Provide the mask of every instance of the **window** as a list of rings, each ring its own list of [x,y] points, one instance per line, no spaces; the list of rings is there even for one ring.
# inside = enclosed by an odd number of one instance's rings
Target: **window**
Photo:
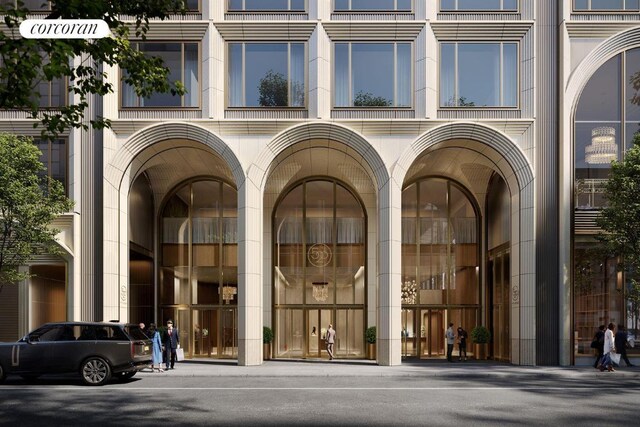
[[[230,43],[228,49],[229,70],[228,75],[229,98],[228,103],[229,107],[305,107],[305,47],[303,43]]]
[[[67,190],[67,159],[68,155],[67,150],[67,141],[63,139],[59,139],[51,141],[47,140],[40,140],[36,139],[34,142],[42,152],[40,160],[46,168],[41,174],[45,177],[45,175],[62,183],[65,189],[65,193]]]
[[[46,0],[22,0],[23,5],[22,7],[27,9],[31,11],[47,11],[51,10],[50,3]],[[2,0],[0,3],[0,8],[7,6],[17,7],[17,0]]]
[[[516,107],[518,103],[518,56],[516,43],[441,43],[440,102],[441,107]]]
[[[410,43],[336,43],[334,55],[334,77],[335,85],[334,102],[336,107],[410,107],[412,103],[412,47]]]
[[[175,96],[170,93],[156,93],[148,97],[141,97],[137,96],[132,86],[122,83],[121,107],[174,107],[197,108],[200,104],[200,92],[199,47],[197,43],[131,43],[138,49],[147,55],[162,58],[164,64],[170,71],[168,77],[169,81],[181,81],[188,92],[182,96]]]
[[[231,11],[305,11],[305,0],[228,0],[228,10]]]
[[[640,0],[574,0],[574,10],[579,11],[636,11],[640,10]]]
[[[338,11],[412,11],[412,0],[335,0],[335,10]]]
[[[481,1],[477,0],[441,0],[441,11],[482,11],[486,10],[509,11],[516,11],[518,7],[518,0],[485,0]]]

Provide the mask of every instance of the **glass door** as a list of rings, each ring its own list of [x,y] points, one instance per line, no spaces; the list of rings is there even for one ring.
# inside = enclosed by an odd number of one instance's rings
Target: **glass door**
[[[307,348],[306,357],[316,358],[327,357],[326,348],[326,333],[329,324],[333,324],[332,317],[333,319],[332,310],[330,309],[307,309],[307,325],[308,335],[306,339],[307,343]],[[334,329],[337,327],[334,324]]]
[[[236,321],[237,317],[235,308],[225,308],[219,310],[220,316],[221,330],[220,339],[221,337],[219,358],[237,358],[237,325]]]
[[[402,309],[401,319],[402,325],[401,337],[402,349],[402,357],[411,357],[417,355],[417,339],[415,329],[415,309]]]
[[[421,334],[425,336],[420,338],[422,343],[420,351],[421,357],[440,357],[444,356],[446,351],[445,342],[445,333],[446,329],[445,310],[439,309],[426,309],[421,311]]]
[[[218,355],[218,318],[216,309],[205,309],[201,310],[193,310],[193,334],[194,346],[193,357],[209,357]]]

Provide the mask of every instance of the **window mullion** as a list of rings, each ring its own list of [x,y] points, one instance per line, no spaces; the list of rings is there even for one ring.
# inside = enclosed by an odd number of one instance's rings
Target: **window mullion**
[[[181,43],[181,78],[180,80],[184,87],[185,75],[185,42]],[[184,107],[185,99],[185,94],[181,95],[181,106]]]
[[[245,81],[246,77],[245,73],[246,63],[246,57],[245,53],[246,43],[243,42],[241,45],[242,45],[241,54],[241,98],[242,102],[241,103],[242,107],[247,107],[246,100]]]
[[[393,43],[393,56],[394,54],[393,60],[394,64],[393,71],[394,75],[393,76],[394,85],[392,105],[395,107],[397,105],[398,93],[398,75],[397,70],[398,64],[397,43]]]
[[[454,106],[459,107],[459,98],[458,89],[459,91],[458,84],[458,42],[454,43],[454,95]]]
[[[503,89],[504,69],[504,54],[503,56],[504,43],[500,43],[500,51],[499,56],[500,54],[499,61],[500,63],[499,68],[500,66],[499,73],[499,106],[503,106],[504,104],[503,97],[504,93]]]
[[[292,90],[291,67],[291,43],[287,43],[287,90],[288,88],[287,95],[287,107],[290,107],[292,104]],[[289,0],[290,3],[291,0]]]

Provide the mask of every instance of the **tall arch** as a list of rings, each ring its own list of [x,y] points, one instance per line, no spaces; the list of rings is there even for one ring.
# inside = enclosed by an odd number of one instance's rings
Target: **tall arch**
[[[444,124],[428,131],[415,140],[400,156],[393,170],[392,179],[395,185],[401,186],[413,162],[426,151],[446,146],[469,149],[490,160],[506,182],[511,194],[512,236],[512,253],[517,256],[512,257],[511,282],[511,306],[513,330],[511,339],[512,343],[511,359],[513,364],[532,365],[536,364],[535,329],[535,271],[534,178],[533,169],[530,161],[520,147],[506,135],[488,126],[478,123],[458,122]]]

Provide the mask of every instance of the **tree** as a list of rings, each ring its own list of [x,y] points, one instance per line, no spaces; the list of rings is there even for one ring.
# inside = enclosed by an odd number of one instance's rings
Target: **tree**
[[[387,107],[392,106],[392,101],[380,96],[374,96],[372,93],[359,91],[355,96],[353,103],[355,107]]]
[[[259,92],[259,106],[269,107],[288,106],[288,81],[282,73],[278,73],[270,69],[260,81],[258,88]]]
[[[30,138],[0,133],[0,292],[4,285],[15,283],[28,277],[27,273],[19,271],[20,267],[26,265],[33,256],[44,253],[57,254],[61,252],[55,241],[55,236],[59,231],[48,226],[59,215],[72,209],[73,203],[65,196],[63,184],[43,174],[46,169],[39,158],[42,154]]]
[[[607,249],[613,254],[620,257],[620,267],[625,274],[627,283],[625,295],[630,314],[637,329],[640,312],[640,151],[640,132],[636,132],[633,139],[633,147],[626,152],[622,161],[612,161],[611,172],[605,187],[605,196],[607,200],[607,206],[602,209],[596,220],[597,225],[604,231],[598,236],[600,240],[605,243]]]
[[[53,138],[71,128],[89,129],[83,121],[90,94],[103,95],[114,92],[112,85],[105,81],[106,74],[102,71],[101,64],[119,65],[123,73],[123,81],[133,86],[138,96],[148,96],[154,92],[171,93],[181,95],[185,93],[185,87],[179,82],[168,83],[169,69],[163,66],[161,58],[147,57],[128,42],[130,27],[121,20],[119,16],[127,15],[135,17],[134,34],[144,39],[149,27],[149,20],[153,18],[165,19],[172,13],[184,13],[184,0],[51,0],[51,10],[46,19],[103,19],[112,31],[112,37],[92,40],[74,39],[25,39],[19,35],[19,25],[26,19],[28,11],[19,0],[17,8],[5,1],[0,6],[0,15],[4,15],[4,24],[9,28],[0,32],[0,108],[24,111],[29,117],[40,120],[42,138]],[[65,78],[69,83],[69,91],[77,96],[77,103],[50,110],[39,109],[38,84]],[[89,121],[92,128],[101,129],[110,126],[110,122],[101,116]]]

